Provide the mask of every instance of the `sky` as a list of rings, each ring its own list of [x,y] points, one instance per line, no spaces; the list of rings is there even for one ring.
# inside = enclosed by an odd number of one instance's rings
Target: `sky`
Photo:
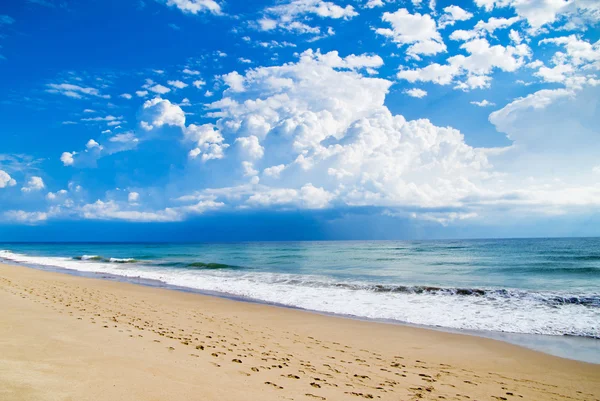
[[[600,236],[600,3],[596,0],[259,0],[23,0],[1,2],[0,16],[0,241],[210,241]]]

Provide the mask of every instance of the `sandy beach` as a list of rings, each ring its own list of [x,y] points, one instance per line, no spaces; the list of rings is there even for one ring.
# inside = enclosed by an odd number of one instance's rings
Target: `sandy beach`
[[[0,265],[0,400],[8,400],[342,400],[367,399],[398,400],[600,400],[600,366],[562,359],[493,340],[396,325],[359,321],[301,311],[137,285],[47,272],[19,266]]]

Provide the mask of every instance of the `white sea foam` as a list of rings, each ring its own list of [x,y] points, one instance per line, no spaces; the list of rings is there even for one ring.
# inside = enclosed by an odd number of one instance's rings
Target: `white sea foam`
[[[132,264],[97,262],[54,257],[38,257],[0,251],[0,258],[25,264],[50,266],[87,272],[106,273],[126,277],[137,277],[161,281],[167,284],[200,290],[217,292],[316,311],[376,319],[386,319],[415,324],[461,329],[556,335],[571,335],[600,337],[600,307],[571,303],[564,304],[547,302],[554,297],[564,297],[565,294],[520,291],[488,292],[480,296],[462,296],[444,292],[416,292],[372,291],[365,283],[355,282],[340,283],[322,276],[249,272],[232,270],[180,269]]]

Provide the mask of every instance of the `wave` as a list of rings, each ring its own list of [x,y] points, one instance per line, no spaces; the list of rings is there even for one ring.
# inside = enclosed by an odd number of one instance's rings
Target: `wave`
[[[193,262],[160,262],[152,264],[153,266],[166,267],[182,268],[195,269],[210,269],[214,270],[223,269],[242,269],[243,267],[238,266],[219,263]]]
[[[33,256],[0,251],[0,259],[40,266],[45,266],[118,276],[128,279],[138,278],[159,281],[169,285],[216,293],[323,312],[364,318],[381,319],[428,326],[436,326],[458,329],[553,335],[564,335],[600,338],[600,293],[594,290],[590,292],[564,291],[537,291],[520,289],[461,286],[452,287],[394,284],[378,282],[340,280],[329,276],[292,274],[280,272],[267,272],[223,264],[199,262],[171,262],[163,260],[124,264],[94,259],[95,255],[88,255],[89,260],[68,258]]]
[[[138,263],[138,260],[133,258],[116,258],[110,257],[108,258],[96,255],[84,255],[80,256],[76,256],[72,258],[73,260],[86,261],[100,262],[109,263]]]

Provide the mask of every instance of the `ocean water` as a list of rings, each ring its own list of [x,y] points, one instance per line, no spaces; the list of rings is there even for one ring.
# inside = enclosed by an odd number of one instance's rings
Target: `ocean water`
[[[31,266],[105,274],[131,279],[143,279],[189,289],[333,314],[484,333],[509,333],[527,335],[569,336],[595,339],[595,351],[600,338],[600,238],[572,239],[526,239],[427,241],[304,242],[201,244],[0,244],[0,261],[25,264]]]

